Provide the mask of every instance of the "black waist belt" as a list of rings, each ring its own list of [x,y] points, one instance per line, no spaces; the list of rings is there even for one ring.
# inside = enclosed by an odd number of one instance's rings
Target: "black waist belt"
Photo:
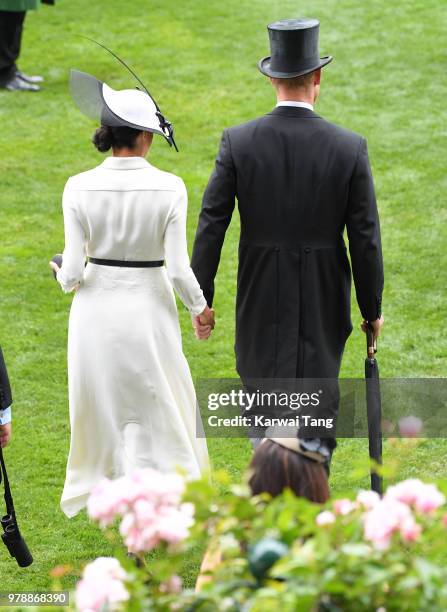
[[[119,260],[103,259],[88,257],[88,262],[99,265],[112,266],[118,267],[141,268],[145,268],[160,267],[164,265],[164,260],[146,261],[139,261]]]

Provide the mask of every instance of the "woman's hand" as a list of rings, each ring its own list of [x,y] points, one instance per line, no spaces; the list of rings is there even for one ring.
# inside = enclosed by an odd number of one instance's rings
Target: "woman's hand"
[[[56,279],[57,281],[57,275],[60,269],[61,269],[56,262],[50,260],[49,265],[53,271]],[[73,288],[73,291],[77,292],[76,291],[79,289],[80,285],[80,283]]]
[[[11,423],[6,423],[8,424],[0,425],[0,444],[1,448],[5,448],[9,442],[11,437],[12,429]]]
[[[195,333],[197,340],[204,340],[208,339],[211,333],[215,326],[214,310],[206,306],[202,313],[198,315],[192,317],[192,323]]]
[[[53,271],[56,276],[60,269],[60,268],[55,261],[50,261],[49,263],[50,269],[51,267]]]

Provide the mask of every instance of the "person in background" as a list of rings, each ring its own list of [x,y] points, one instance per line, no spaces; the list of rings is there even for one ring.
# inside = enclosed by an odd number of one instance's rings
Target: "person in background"
[[[41,2],[47,4],[54,4],[54,0],[0,0],[0,88],[12,91],[39,91],[41,87],[37,84],[43,82],[43,77],[39,76],[31,76],[20,71],[16,63],[20,54],[24,21],[28,10],[36,10]]]
[[[253,456],[249,467],[250,477],[248,482],[253,495],[267,493],[273,497],[280,495],[287,488],[291,489],[297,496],[302,497],[316,503],[325,503],[329,497],[328,474],[326,467],[330,457],[330,451],[326,440],[318,439],[312,441],[318,441],[318,446],[312,445],[315,450],[309,450],[308,440],[291,437],[282,438],[277,436],[271,431],[267,429],[266,436],[256,450]]]
[[[328,470],[327,468],[331,454],[326,440],[314,439],[312,445],[297,436],[283,438],[280,429],[269,428],[261,442],[255,451],[249,466],[249,478],[248,483],[253,496],[267,493],[273,498],[283,493],[285,489],[290,489],[299,497],[303,497],[315,503],[323,504],[329,499]],[[210,573],[218,566],[222,559],[222,555],[219,546],[213,547],[209,546],[203,559],[196,585],[196,591],[200,591],[204,585],[212,579]]]
[[[3,449],[7,445],[11,437],[11,415],[12,395],[6,366],[2,351],[0,346],[0,445]]]

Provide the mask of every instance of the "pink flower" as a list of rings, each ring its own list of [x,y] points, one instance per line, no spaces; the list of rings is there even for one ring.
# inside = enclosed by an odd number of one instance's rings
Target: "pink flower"
[[[189,528],[193,523],[193,506],[190,504],[182,504],[179,509],[172,508],[165,512],[159,517],[157,527],[159,533],[159,537],[163,540],[172,544],[176,544],[187,537]]]
[[[398,423],[401,437],[406,438],[414,438],[418,436],[421,432],[423,428],[423,424],[421,420],[417,417],[413,416],[408,416],[400,419]]]
[[[174,545],[186,538],[193,521],[194,507],[190,504],[181,504],[185,483],[184,478],[176,474],[163,474],[155,470],[148,468],[134,471],[129,477],[124,477],[114,480],[103,480],[95,488],[88,502],[88,510],[90,517],[98,521],[102,527],[109,525],[117,517],[122,517],[120,532],[128,548],[133,552],[149,551],[163,542]]]
[[[134,507],[134,511],[128,513],[124,516],[120,526],[120,532],[129,550],[134,552],[151,550],[157,546],[163,541],[173,545],[183,540],[188,536],[189,528],[193,522],[193,506],[189,504],[182,504],[178,507],[169,506],[150,507],[147,503],[147,507],[143,507],[144,502],[140,500]]]
[[[83,612],[91,612],[114,606],[128,600],[129,594],[124,585],[127,575],[117,559],[110,557],[99,557],[84,568],[83,577],[77,584],[75,597],[77,609]]]
[[[380,496],[374,491],[368,490],[361,490],[358,494],[356,500],[362,507],[366,509],[370,509],[374,507],[380,500]]]
[[[399,530],[401,525],[408,517],[412,518],[411,511],[407,505],[397,500],[385,497],[364,515],[364,538],[372,542],[376,549],[383,550],[389,547],[393,533]]]
[[[104,527],[112,523],[117,513],[117,507],[119,504],[119,499],[118,490],[113,482],[107,479],[103,479],[95,486],[87,502],[87,509],[89,516],[95,520],[99,521],[101,526]]]
[[[402,502],[415,507],[419,512],[426,513],[432,512],[445,503],[445,497],[434,484],[426,484],[418,479],[408,479],[388,488],[386,493],[386,497],[396,499]]]
[[[336,519],[335,514],[330,511],[325,510],[318,514],[316,518],[316,522],[318,526],[325,526],[334,523]]]
[[[408,479],[403,481],[402,481],[395,485],[387,488],[386,497],[395,499],[412,506],[416,501],[424,484],[423,482],[418,479]]]
[[[419,537],[422,530],[421,526],[415,521],[413,516],[407,516],[403,521],[400,526],[400,533],[404,541],[411,542],[416,541]]]
[[[432,512],[445,503],[445,497],[438,489],[434,484],[424,484],[424,486],[418,491],[418,495],[415,502],[415,506],[418,511],[424,513],[430,513]]]
[[[349,499],[339,499],[334,501],[333,506],[335,514],[344,516],[348,514],[357,508],[357,505]]]

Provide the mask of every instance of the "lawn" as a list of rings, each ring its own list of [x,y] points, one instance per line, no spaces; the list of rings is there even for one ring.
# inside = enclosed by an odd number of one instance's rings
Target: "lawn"
[[[24,571],[0,548],[0,590],[43,590],[51,586],[50,568],[65,563],[78,567],[85,561],[113,551],[84,513],[69,521],[59,509],[69,437],[65,356],[68,313],[71,297],[63,295],[51,276],[46,261],[64,247],[60,199],[65,181],[71,175],[98,164],[102,159],[89,142],[95,125],[76,110],[68,94],[68,71],[72,67],[92,73],[117,89],[135,85],[113,59],[77,34],[96,37],[127,59],[151,89],[166,115],[175,123],[178,154],[157,138],[150,157],[153,164],[183,176],[190,194],[188,233],[191,247],[201,200],[223,128],[268,112],[274,105],[273,89],[256,68],[256,61],[268,52],[266,24],[279,18],[304,15],[321,19],[321,54],[333,53],[335,61],[324,70],[321,96],[317,109],[322,116],[367,136],[381,215],[387,289],[383,300],[386,323],[379,355],[382,376],[437,377],[445,375],[447,348],[445,292],[447,256],[447,217],[445,203],[445,102],[447,95],[445,76],[445,48],[446,6],[442,0],[410,0],[404,3],[321,0],[312,1],[218,0],[154,0],[147,2],[60,0],[54,8],[44,7],[27,17],[21,65],[23,71],[46,75],[45,89],[37,95],[0,92],[0,341],[7,359],[14,390],[14,438],[6,453],[19,519],[36,562]],[[216,291],[217,328],[210,342],[196,343],[186,311],[179,305],[186,354],[194,377],[234,377],[233,347],[235,282],[238,230],[236,215],[227,235]],[[423,442],[412,454],[400,452],[399,476],[434,478],[447,472],[447,442],[440,439]],[[331,483],[334,493],[368,485],[367,475],[354,472],[359,457],[367,458],[367,446],[364,440],[341,441],[333,462]],[[237,482],[250,458],[250,446],[245,440],[213,440],[208,444],[214,468],[226,468]],[[342,376],[362,377],[365,339],[358,329],[360,316],[353,300],[354,331],[346,348]],[[201,551],[185,567],[186,583],[192,583]],[[393,447],[386,446],[385,460],[397,455]],[[73,587],[75,576],[67,576],[63,585]]]

